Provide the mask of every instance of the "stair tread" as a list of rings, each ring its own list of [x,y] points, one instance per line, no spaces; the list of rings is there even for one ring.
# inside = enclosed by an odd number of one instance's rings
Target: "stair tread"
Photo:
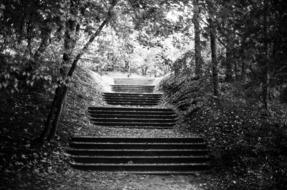
[[[164,94],[162,93],[131,93],[121,92],[123,93],[119,92],[104,92],[103,95],[122,95],[135,96],[133,95],[138,96],[150,96],[148,95],[153,96],[161,96]]]
[[[180,152],[197,151],[207,151],[207,149],[193,149],[195,148],[191,149],[95,149],[89,148],[91,149],[77,148],[70,148],[66,150],[73,151],[102,151],[102,152],[106,151],[123,152],[130,152],[143,151],[147,152],[150,151],[165,152],[169,151],[176,152]]]
[[[87,109],[99,109],[99,110],[101,109],[108,110],[112,109],[115,110],[113,109],[118,110],[137,110],[138,112],[138,110],[142,111],[140,110],[147,111],[173,111],[172,109],[168,108],[139,108],[123,107],[109,107],[97,106],[93,106],[95,107],[90,107]]]
[[[155,85],[143,85],[129,84],[114,84],[110,86],[117,86],[130,87],[128,86],[135,87],[155,87]]]
[[[206,143],[202,142],[185,143],[183,142],[167,143],[163,143],[153,142],[155,143],[147,142],[141,142],[143,143],[137,142],[131,142],[133,143],[125,142],[85,142],[73,141],[70,143],[77,144],[101,144],[118,145],[206,145]]]
[[[128,115],[124,113],[112,113],[108,114],[104,113],[89,113],[92,115],[98,115],[96,114],[102,115],[113,116],[120,115],[118,116],[124,115],[129,117],[133,116],[132,117],[138,116],[143,117],[143,116],[158,117],[162,117],[165,115],[157,114],[148,114],[146,115],[142,114],[138,114]],[[177,115],[175,114],[172,114],[168,115],[168,117],[177,117]]]
[[[171,115],[175,115],[175,113],[170,111],[171,112],[156,112],[140,111],[132,111],[116,110],[91,110],[87,111],[90,113],[94,113],[107,114],[107,113],[112,114],[121,114],[125,113],[132,114],[140,114],[138,113],[143,114],[152,115],[156,114],[161,115],[167,115],[167,116]]]
[[[194,139],[198,140],[202,140],[204,138],[198,137],[172,137],[168,138],[170,137],[166,137],[150,138],[151,137],[143,138],[127,137],[103,137],[87,136],[74,136],[71,138],[84,138],[101,139],[120,140],[132,140],[130,139],[137,140],[164,140],[162,139],[169,140],[186,140],[186,139],[190,140],[194,140]]]
[[[95,120],[106,120],[108,119],[109,121],[114,120],[120,120],[135,121],[175,121],[175,119],[173,118],[169,119],[159,118],[135,118],[119,117],[112,117],[108,118],[102,117],[93,117],[90,119]]]
[[[164,166],[168,167],[173,166],[187,166],[185,167],[192,166],[209,166],[211,165],[207,162],[193,163],[86,163],[80,162],[70,161],[70,164],[73,166],[77,165],[80,166],[102,166],[100,167],[109,166],[115,166],[113,167],[120,166],[136,167],[149,166],[158,166],[162,167]]]
[[[205,155],[199,155],[183,156],[148,156],[150,155],[144,156],[112,156],[114,155],[106,156],[100,156],[96,155],[92,156],[88,155],[70,155],[71,158],[116,158],[114,159],[121,158],[133,159],[138,158],[209,158],[209,156]]]

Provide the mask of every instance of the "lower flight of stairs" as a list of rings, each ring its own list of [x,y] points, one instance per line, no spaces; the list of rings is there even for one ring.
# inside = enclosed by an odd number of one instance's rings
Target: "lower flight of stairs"
[[[158,104],[159,104],[160,100],[161,100],[162,94],[148,94],[130,93],[103,93],[104,100],[105,100],[107,104],[114,105],[127,105],[146,106],[154,106]]]
[[[66,151],[70,154],[71,162],[71,166],[77,169],[86,170],[109,171],[124,171],[136,173],[161,174],[188,174],[197,171],[205,170],[209,168],[209,162],[207,145],[205,143],[202,138],[108,138],[84,137],[78,136],[80,137],[72,137],[70,144],[70,148]]]
[[[89,107],[88,112],[89,112],[90,120],[93,124],[103,126],[121,127],[136,128],[150,128],[152,129],[157,128],[162,129],[175,127],[174,126],[177,119],[177,115],[175,113],[172,109],[164,108],[147,108],[139,107],[141,108],[129,107]]]

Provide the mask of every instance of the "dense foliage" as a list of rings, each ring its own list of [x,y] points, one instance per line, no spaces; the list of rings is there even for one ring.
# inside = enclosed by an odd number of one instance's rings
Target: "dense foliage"
[[[213,163],[215,172],[220,173],[220,186],[223,184],[224,189],[228,187],[234,189],[284,189],[287,183],[286,181],[287,173],[286,167],[287,131],[287,111],[286,106],[273,102],[270,108],[270,114],[260,107],[260,101],[248,96],[250,89],[245,89],[244,86],[235,83],[222,85],[220,91],[222,93],[221,97],[217,97],[213,96],[210,80],[193,78],[184,75],[182,76],[172,76],[162,82],[161,87],[166,93],[166,100],[175,105],[181,117],[178,123],[180,127],[190,132],[202,135],[208,141],[213,157]],[[234,181],[234,184],[229,182]]]

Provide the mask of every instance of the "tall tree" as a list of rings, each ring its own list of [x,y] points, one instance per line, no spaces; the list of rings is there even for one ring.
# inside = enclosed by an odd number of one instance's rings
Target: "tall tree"
[[[207,0],[208,16],[209,27],[210,45],[211,53],[212,71],[213,90],[214,95],[217,96],[219,95],[218,73],[218,69],[217,50],[217,32],[215,22],[215,5],[209,0]]]
[[[201,77],[202,75],[202,63],[201,48],[200,31],[200,13],[199,0],[193,0],[193,15],[194,33],[194,41],[195,59],[195,73],[197,77]]]
[[[43,144],[46,140],[51,140],[55,135],[57,129],[58,123],[62,110],[63,105],[67,94],[69,80],[72,76],[76,67],[78,62],[82,56],[88,49],[91,44],[100,33],[104,27],[108,24],[111,18],[113,9],[117,2],[116,0],[112,0],[109,8],[103,21],[95,32],[91,35],[89,39],[84,46],[76,56],[73,60],[72,58],[73,50],[74,50],[79,30],[79,23],[74,19],[78,17],[74,17],[78,9],[77,4],[71,1],[71,5],[70,9],[74,16],[70,18],[66,21],[66,29],[64,43],[64,49],[63,58],[60,70],[61,77],[61,81],[59,81],[59,84],[55,91],[54,99],[50,109],[48,117],[45,126],[44,130],[39,138],[35,139],[35,143]]]

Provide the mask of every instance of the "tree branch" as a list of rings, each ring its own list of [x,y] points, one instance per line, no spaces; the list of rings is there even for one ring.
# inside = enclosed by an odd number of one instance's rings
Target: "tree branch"
[[[75,69],[79,60],[80,60],[83,55],[88,49],[95,39],[100,33],[106,24],[110,21],[111,17],[111,13],[113,9],[117,3],[117,1],[115,1],[110,7],[106,18],[101,24],[95,32],[95,33],[91,35],[89,40],[88,41],[80,51],[77,55],[73,62],[71,67],[69,71],[67,76],[70,77],[72,76]]]

